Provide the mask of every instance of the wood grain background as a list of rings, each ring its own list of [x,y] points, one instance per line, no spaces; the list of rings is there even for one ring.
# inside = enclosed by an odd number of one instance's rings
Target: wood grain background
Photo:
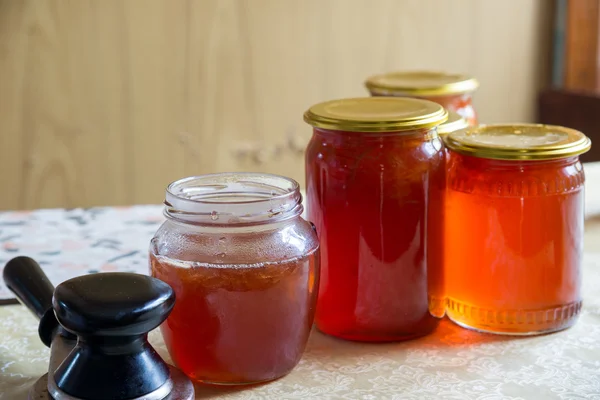
[[[183,0],[164,1],[139,0],[0,0],[0,209],[17,209],[161,203],[168,182],[189,175],[229,170],[255,170],[285,174],[303,182],[303,149],[311,131],[302,120],[302,113],[314,102],[342,97],[367,95],[362,82],[368,75],[397,69],[430,68],[475,74],[482,85],[475,98],[482,122],[525,122],[534,119],[536,93],[548,77],[551,2],[546,0]]]

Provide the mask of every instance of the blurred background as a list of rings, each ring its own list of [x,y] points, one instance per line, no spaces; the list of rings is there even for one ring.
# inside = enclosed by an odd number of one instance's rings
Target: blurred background
[[[314,103],[335,98],[369,95],[362,83],[370,75],[404,69],[430,69],[474,75],[481,83],[474,98],[481,122],[552,122],[583,129],[600,111],[593,94],[597,85],[599,0],[289,0],[0,0],[0,209],[20,209],[161,203],[167,183],[184,176],[231,170],[252,170],[285,174],[304,184],[304,149],[312,130],[302,121],[302,113]]]

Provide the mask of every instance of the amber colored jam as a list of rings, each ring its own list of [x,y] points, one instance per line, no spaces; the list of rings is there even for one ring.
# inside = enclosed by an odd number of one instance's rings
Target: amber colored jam
[[[462,155],[450,150],[448,162],[448,187],[445,220],[445,262],[448,303],[447,315],[458,324],[484,331],[511,334],[530,334],[555,331],[569,327],[574,323],[581,309],[580,287],[581,283],[580,269],[583,238],[583,195],[584,173],[577,157],[556,160],[526,161],[494,160]]]
[[[248,384],[276,379],[290,372],[299,361],[304,350],[312,325],[316,292],[315,284],[318,280],[315,263],[318,256],[318,250],[299,258],[286,261],[247,265],[241,264],[229,265],[182,262],[151,254],[150,258],[152,275],[170,284],[176,293],[176,304],[167,321],[161,325],[161,331],[170,354],[177,366],[192,379],[206,383],[229,384]]]
[[[443,255],[441,236],[442,194],[444,182],[444,161],[441,139],[427,130],[391,133],[370,133],[327,131],[316,128],[307,149],[306,161],[308,217],[316,226],[321,245],[321,280],[315,321],[318,329],[325,333],[346,339],[364,341],[390,341],[414,338],[428,333],[434,329],[438,320],[429,313],[429,304],[431,300],[432,313],[443,315],[443,279],[440,260]]]

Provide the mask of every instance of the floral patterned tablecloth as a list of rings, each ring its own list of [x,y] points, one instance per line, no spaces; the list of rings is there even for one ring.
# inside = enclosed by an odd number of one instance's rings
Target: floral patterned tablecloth
[[[113,271],[148,274],[148,256],[147,251],[151,238],[164,219],[161,205],[148,205],[146,206],[90,208],[86,209],[53,209],[22,212],[8,212],[0,213],[0,272],[7,261],[18,255],[26,255],[32,257],[39,263],[54,285],[73,277],[84,274]],[[0,299],[14,298],[13,294],[0,281]]]
[[[287,376],[275,382],[251,388],[197,388],[197,398],[253,399],[405,399],[409,400],[446,399],[466,400],[535,399],[600,399],[600,249],[600,218],[591,212],[587,221],[583,273],[584,305],[580,319],[574,327],[554,334],[523,338],[489,335],[463,329],[445,320],[433,334],[417,340],[392,344],[363,344],[337,340],[314,331],[300,364]],[[146,250],[150,239],[163,219],[160,205],[118,208],[102,208],[0,213],[0,264],[19,254],[29,255],[38,260],[55,285],[75,275],[115,270],[147,273]],[[19,304],[0,307],[0,400],[25,400],[27,390],[36,379],[47,371],[49,352],[37,337],[37,320]],[[158,330],[150,334],[151,342],[165,359],[170,360]],[[589,203],[588,210],[600,210],[600,192]],[[13,297],[1,285],[0,298]],[[600,185],[600,179],[591,181]]]

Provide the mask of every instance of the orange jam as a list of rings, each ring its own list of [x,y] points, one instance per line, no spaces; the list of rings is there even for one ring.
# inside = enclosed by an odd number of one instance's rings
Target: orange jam
[[[370,77],[365,84],[372,96],[400,96],[417,97],[436,102],[448,110],[460,114],[472,127],[478,123],[477,114],[473,105],[472,94],[478,87],[478,83],[475,79],[465,75],[428,71],[402,71],[383,74]]]
[[[325,333],[345,339],[363,341],[388,341],[403,340],[427,334],[434,329],[439,320],[431,315],[443,316],[444,308],[441,263],[441,231],[444,169],[443,145],[436,132],[436,126],[447,118],[447,112],[437,103],[416,99],[384,97],[370,97],[326,102],[313,106],[305,115],[305,120],[315,128],[306,152],[306,168],[308,217],[316,226],[321,245],[321,279],[315,320],[318,329]]]
[[[448,317],[459,325],[486,332],[523,335],[558,331],[574,324],[581,309],[581,264],[583,240],[584,172],[577,156],[590,148],[590,140],[580,132],[557,126],[531,125],[490,125],[450,133],[445,141],[449,148],[445,220],[445,272]]]

